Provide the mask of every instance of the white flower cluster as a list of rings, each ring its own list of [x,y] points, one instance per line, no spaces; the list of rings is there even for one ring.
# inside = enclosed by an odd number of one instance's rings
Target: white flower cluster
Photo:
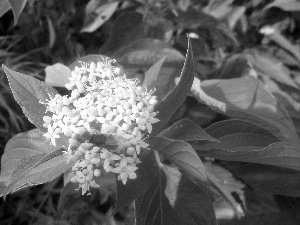
[[[44,116],[44,126],[49,131],[43,135],[51,141],[53,145],[56,145],[56,139],[65,136],[69,138],[69,144],[66,154],[69,160],[75,160],[76,162],[72,168],[74,175],[71,179],[72,182],[79,183],[79,188],[82,187],[82,195],[88,191],[90,186],[98,187],[93,177],[99,177],[101,173],[100,165],[107,172],[112,172],[118,174],[118,178],[126,185],[127,179],[136,179],[137,164],[140,163],[138,156],[142,148],[147,148],[148,144],[143,141],[151,132],[152,128],[152,124],[160,121],[155,116],[154,107],[157,102],[156,96],[152,96],[152,91],[148,92],[143,90],[143,88],[137,85],[137,81],[128,79],[124,76],[120,76],[121,72],[119,68],[112,65],[114,61],[103,60],[103,62],[93,63],[87,64],[83,63],[81,68],[76,67],[70,78],[70,82],[65,85],[67,89],[72,90],[70,97],[58,95],[51,97],[47,103],[47,111],[51,112],[52,116]]]

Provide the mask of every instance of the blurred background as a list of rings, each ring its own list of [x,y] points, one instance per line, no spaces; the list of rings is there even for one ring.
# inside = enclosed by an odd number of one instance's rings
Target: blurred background
[[[187,33],[192,39],[195,76],[201,80],[212,79],[228,79],[240,77],[250,73],[262,81],[265,87],[285,105],[296,126],[299,127],[300,96],[299,92],[300,82],[300,1],[295,0],[118,0],[22,0],[19,8],[9,7],[8,2],[12,4],[17,1],[0,0],[0,63],[13,70],[33,76],[44,81],[47,74],[46,68],[57,63],[68,65],[80,57],[90,54],[99,54],[115,58],[131,78],[142,79],[148,68],[163,57],[167,56],[159,75],[158,95],[163,96],[175,85],[175,77],[179,76],[183,65],[187,47]],[[0,199],[0,225],[31,224],[63,225],[118,224],[132,224],[132,208],[129,206],[114,216],[110,217],[115,199],[115,186],[114,177],[104,177],[103,182],[104,190],[94,190],[91,196],[82,197],[75,191],[65,197],[58,210],[60,194],[63,188],[63,179],[60,177],[49,183],[26,189],[9,196],[4,200]],[[235,175],[253,176],[258,171],[238,171],[237,164],[225,164],[212,168],[221,180],[230,184],[223,188],[222,195],[218,189],[214,191],[214,204],[217,217],[221,224],[300,224],[300,203],[298,198],[286,197],[258,192],[244,191],[246,185],[235,178]],[[24,115],[13,97],[4,72],[1,67],[0,72],[0,155],[3,154],[6,144],[14,135],[35,128]],[[224,117],[198,102],[193,97],[188,97],[173,119],[184,117],[191,118],[204,128]]]

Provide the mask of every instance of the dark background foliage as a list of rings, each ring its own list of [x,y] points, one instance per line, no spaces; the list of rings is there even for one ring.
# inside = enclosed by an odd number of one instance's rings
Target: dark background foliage
[[[179,76],[182,69],[187,47],[187,33],[192,37],[195,76],[202,81],[217,79],[224,79],[224,87],[229,79],[240,78],[250,74],[260,80],[265,88],[285,106],[299,134],[300,87],[300,41],[299,37],[300,23],[300,2],[296,0],[253,0],[249,1],[237,0],[124,0],[120,1],[108,0],[63,0],[28,0],[16,23],[16,16],[11,9],[4,13],[0,19],[0,62],[11,69],[31,75],[43,81],[46,75],[45,68],[56,63],[70,65],[75,59],[90,54],[100,54],[115,58],[131,78],[137,78],[143,81],[147,70],[155,63],[166,56],[159,73],[156,93],[161,100],[175,85],[175,78]],[[269,165],[222,161],[209,158],[205,163],[206,169],[210,174],[212,181],[209,186],[209,192],[214,204],[216,216],[220,224],[300,224],[300,213],[299,189],[288,188],[291,183],[299,179],[299,173],[289,169],[284,169]],[[74,186],[67,187],[71,194],[66,194],[66,187],[62,193],[64,179],[60,177],[49,183],[23,190],[0,200],[0,224],[133,224],[133,205],[127,206],[114,216],[110,218],[116,198],[114,176],[102,178],[103,190],[93,190],[91,196],[82,197],[74,190]],[[24,115],[13,97],[3,70],[0,69],[0,155],[2,155],[6,144],[15,134],[35,128]],[[171,120],[170,124],[184,117],[192,120],[209,132],[213,123],[228,119],[229,115],[224,115],[202,103],[194,95],[187,97]],[[198,187],[192,183],[189,187],[179,187],[184,192],[195,191]],[[179,175],[173,173],[171,167],[165,166],[164,171],[175,179]],[[247,84],[240,82],[241,93],[245,92]],[[202,193],[195,198],[207,198],[206,194]],[[207,224],[207,221],[199,221],[198,224]],[[145,203],[139,199],[138,206]],[[182,202],[191,200],[181,198]],[[250,124],[238,124],[245,127]],[[282,192],[282,183],[286,184]]]

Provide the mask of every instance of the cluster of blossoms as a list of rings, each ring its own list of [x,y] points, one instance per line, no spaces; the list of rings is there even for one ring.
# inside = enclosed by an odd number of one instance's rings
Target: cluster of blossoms
[[[43,135],[54,144],[52,145],[56,145],[56,139],[64,136],[69,139],[69,145],[65,154],[69,160],[77,161],[72,168],[74,176],[71,178],[71,182],[78,183],[82,189],[82,193],[89,191],[89,187],[99,187],[93,178],[101,176],[101,165],[105,171],[118,174],[118,179],[126,184],[127,179],[136,179],[137,164],[140,162],[138,157],[142,148],[147,148],[148,144],[143,141],[151,132],[153,123],[159,122],[155,117],[154,107],[157,102],[156,96],[152,96],[152,91],[146,92],[142,87],[137,85],[138,81],[128,79],[123,75],[118,67],[113,66],[113,61],[103,60],[103,62],[93,63],[88,64],[82,63],[82,67],[76,67],[70,78],[70,82],[65,85],[67,89],[72,90],[71,95],[67,96],[56,95],[46,102],[47,107],[47,111],[51,112],[51,116],[44,116],[44,126],[49,131]]]

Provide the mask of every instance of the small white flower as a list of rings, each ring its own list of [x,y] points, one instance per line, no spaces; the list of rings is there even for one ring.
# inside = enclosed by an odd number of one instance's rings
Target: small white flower
[[[128,165],[127,159],[126,158],[122,158],[121,162],[120,160],[120,165],[111,170],[112,172],[120,174],[118,176],[119,181],[120,180],[122,180],[123,184],[125,185],[127,181],[128,178],[133,177],[135,176],[135,172],[138,168],[135,166]]]
[[[82,188],[82,194],[83,196],[86,192],[90,192],[90,187],[96,187],[94,188],[100,187],[94,180],[90,181],[86,180],[84,180],[84,182],[79,184],[79,185],[78,189],[75,189],[78,190],[81,188]],[[87,194],[90,195],[90,193]]]
[[[49,123],[48,128],[48,132],[43,135],[45,136],[47,140],[51,139],[51,142],[55,147],[56,145],[55,139],[60,137],[59,135],[55,133],[55,130]]]
[[[159,122],[159,119],[155,118],[152,116],[147,119],[146,127],[149,133],[149,135],[152,131],[152,123],[156,123]]]
[[[100,154],[100,158],[103,159],[104,159],[104,163],[103,168],[105,169],[110,165],[111,161],[120,160],[121,158],[119,155],[115,154],[114,154],[110,152],[106,149],[102,149]]]

